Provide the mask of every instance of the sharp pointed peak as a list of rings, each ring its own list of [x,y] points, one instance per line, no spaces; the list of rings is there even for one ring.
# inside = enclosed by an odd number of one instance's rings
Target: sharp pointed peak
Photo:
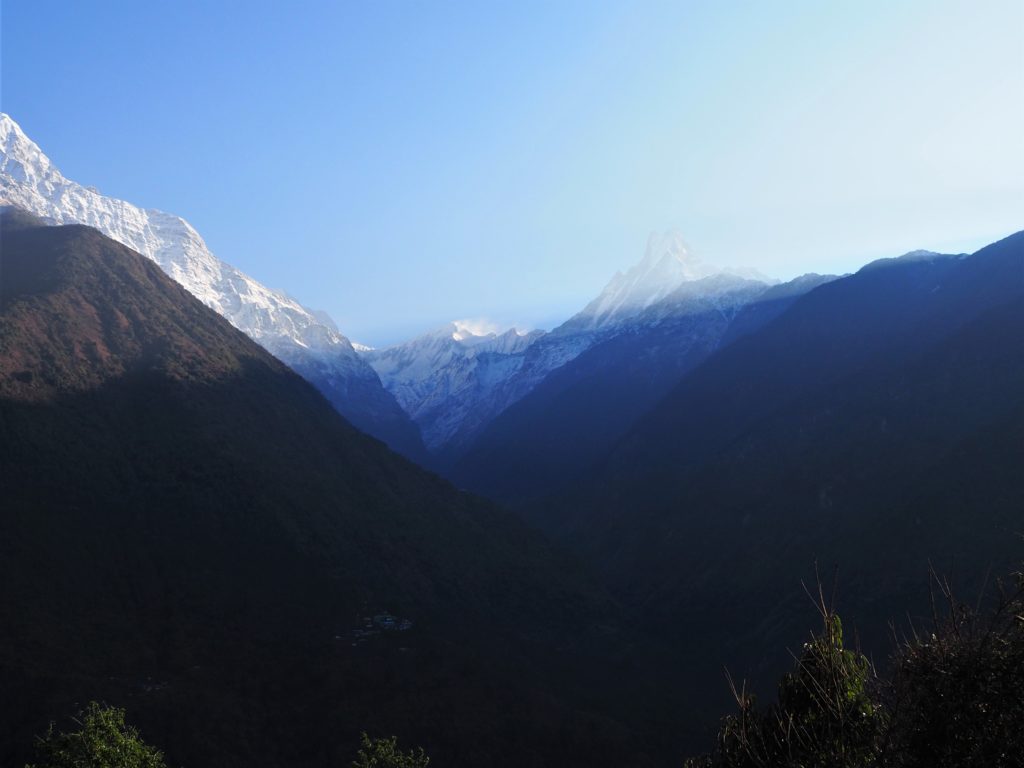
[[[15,143],[22,143],[31,147],[41,154],[41,151],[38,146],[25,132],[21,127],[8,113],[0,112],[0,146],[5,148],[9,145]]]

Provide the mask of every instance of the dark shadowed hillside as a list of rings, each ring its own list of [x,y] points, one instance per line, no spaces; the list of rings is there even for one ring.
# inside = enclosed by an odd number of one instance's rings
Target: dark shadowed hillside
[[[418,428],[405,413],[395,399],[375,379],[354,377],[347,379],[339,376],[322,360],[299,349],[291,349],[289,353],[288,366],[316,387],[327,400],[348,420],[361,431],[379,438],[395,451],[423,466],[428,465],[429,457]]]
[[[697,687],[714,686],[727,698],[716,671],[728,663],[738,675],[773,676],[787,663],[784,648],[799,646],[810,606],[799,586],[817,560],[828,575],[835,564],[841,572],[840,608],[857,617],[864,646],[885,655],[888,620],[925,607],[921,577],[930,566],[966,579],[1018,561],[1024,545],[1024,347],[1024,234],[1015,235],[967,257],[911,257],[876,263],[803,296],[772,322],[717,352],[684,379],[574,490],[529,509],[535,520],[579,547],[628,603],[644,606],[649,626],[674,638],[683,657],[695,659],[694,678],[712,669]]]
[[[597,765],[646,764],[657,745],[641,740],[634,724],[654,726],[638,703],[654,701],[629,666],[633,642],[611,601],[541,539],[506,514],[422,471],[348,425],[313,388],[141,257],[86,226],[46,227],[16,212],[3,217],[0,313],[0,612],[0,764],[21,764],[49,719],[66,717],[88,698],[123,706],[173,765],[338,766],[351,757],[361,729],[425,746],[439,765]]]
[[[456,483],[489,497],[516,504],[561,490],[608,453],[625,433],[687,374],[721,346],[766,324],[804,293],[833,278],[807,274],[799,279],[765,289],[764,284],[740,281],[736,287],[721,294],[701,295],[672,306],[672,311],[643,323],[638,321],[630,331],[598,344],[551,373],[521,400],[513,404],[487,427],[450,474]]]

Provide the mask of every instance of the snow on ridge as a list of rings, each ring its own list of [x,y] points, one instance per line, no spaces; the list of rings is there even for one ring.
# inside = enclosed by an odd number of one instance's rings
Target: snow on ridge
[[[428,449],[442,448],[462,427],[474,408],[519,368],[529,347],[544,335],[544,331],[525,332],[514,328],[498,333],[493,324],[485,326],[478,322],[454,321],[400,344],[361,353],[380,377],[384,385],[396,398],[403,408],[419,425]]]
[[[588,327],[595,330],[633,317],[669,297],[684,284],[722,275],[766,283],[776,282],[754,270],[747,268],[723,268],[705,262],[692,252],[680,233],[674,229],[661,234],[651,232],[642,259],[625,273],[617,272],[598,296],[570,321],[572,328]]]
[[[692,292],[715,294],[717,284],[748,279],[767,281],[752,271],[721,269],[698,259],[676,231],[650,237],[642,260],[627,272],[617,274],[598,297],[553,333],[504,329],[481,318],[458,320],[404,343],[383,349],[351,344],[326,314],[309,309],[282,292],[272,290],[214,256],[196,230],[182,218],[153,209],[145,210],[68,180],[6,114],[0,113],[0,198],[57,224],[78,223],[92,226],[151,259],[198,298],[289,365],[336,381],[366,380],[379,389],[381,382],[420,426],[428,447],[441,448],[456,436],[471,434],[538,384],[548,374],[600,341],[653,313],[673,313]]]
[[[143,209],[67,179],[9,115],[0,112],[0,197],[55,224],[84,224],[93,227],[157,263],[169,275],[207,305],[288,364],[296,357],[306,359],[311,354],[332,369],[362,378],[376,377],[357,355],[348,339],[298,302],[279,291],[269,289],[241,271],[215,257],[197,231],[183,218],[154,209]]]
[[[501,330],[499,325],[485,318],[475,318],[473,319],[465,319],[452,321],[451,325],[455,326],[455,333],[460,336],[465,337],[483,337],[500,334]]]
[[[651,325],[716,308],[725,313],[766,287],[770,281],[752,270],[723,269],[703,262],[692,253],[678,232],[650,236],[642,260],[625,273],[618,273],[599,296],[586,307],[550,333],[539,331],[525,333],[514,328],[501,332],[492,322],[477,320],[452,322],[405,342],[364,354],[386,387],[421,428],[425,441],[430,449],[457,447],[471,439],[491,420],[538,385],[548,375],[603,340],[638,327]]]
[[[362,352],[374,352],[382,355],[390,350],[403,349],[432,343],[453,341],[466,348],[487,345],[491,350],[525,345],[546,332],[541,330],[524,330],[514,326],[504,329],[498,324],[490,320],[455,320],[420,334],[410,339],[380,348],[358,345]]]

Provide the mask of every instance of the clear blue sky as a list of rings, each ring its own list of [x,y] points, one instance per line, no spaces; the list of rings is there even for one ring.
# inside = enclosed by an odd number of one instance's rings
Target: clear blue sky
[[[2,105],[70,178],[141,205],[175,212],[193,222],[218,256],[313,307],[328,310],[351,338],[375,344],[391,342],[454,318],[482,317],[546,327],[584,305],[615,271],[639,260],[649,231],[678,228],[698,253],[717,263],[749,265],[781,278],[807,271],[849,271],[870,259],[918,248],[966,251],[1024,227],[1024,4],[1019,0],[843,2],[465,2],[199,2],[2,0]]]

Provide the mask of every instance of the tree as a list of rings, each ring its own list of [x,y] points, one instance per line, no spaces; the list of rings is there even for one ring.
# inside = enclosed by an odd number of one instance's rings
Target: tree
[[[367,734],[362,733],[362,746],[352,764],[352,768],[427,768],[431,760],[421,747],[407,753],[398,748],[396,737],[370,739]]]
[[[50,724],[47,734],[40,738],[37,747],[41,762],[25,768],[166,768],[162,753],[143,742],[137,730],[125,723],[125,710],[91,701],[84,710],[79,712],[74,721],[82,728],[70,733],[55,733],[54,724]]]
[[[915,633],[899,647],[884,702],[893,714],[885,745],[884,765],[902,768],[997,768],[1021,765],[1024,754],[1024,573],[1014,573],[1009,580],[998,580],[983,609],[955,598],[949,582],[933,574],[933,584],[939,589],[940,602],[933,591],[933,615],[931,626]]]
[[[878,753],[879,736],[886,727],[886,712],[871,698],[875,687],[874,670],[862,653],[845,648],[841,621],[824,598],[820,585],[816,602],[823,621],[822,631],[804,645],[792,672],[782,678],[778,691],[778,703],[760,711],[756,706],[754,697],[732,686],[740,712],[723,720],[716,749],[709,755],[688,761],[687,768],[851,768],[865,768],[874,764]]]
[[[844,647],[839,618],[820,600],[824,630],[805,645],[794,670],[780,681],[778,703],[758,711],[751,696],[732,687],[741,711],[723,720],[714,752],[684,763],[689,768],[1009,768],[1024,765],[1024,574],[1015,572],[1009,582],[996,581],[996,595],[980,596],[975,606],[956,599],[947,581],[932,574],[943,600],[934,604],[930,628],[915,632],[897,646],[888,675],[877,677],[865,657]]]

